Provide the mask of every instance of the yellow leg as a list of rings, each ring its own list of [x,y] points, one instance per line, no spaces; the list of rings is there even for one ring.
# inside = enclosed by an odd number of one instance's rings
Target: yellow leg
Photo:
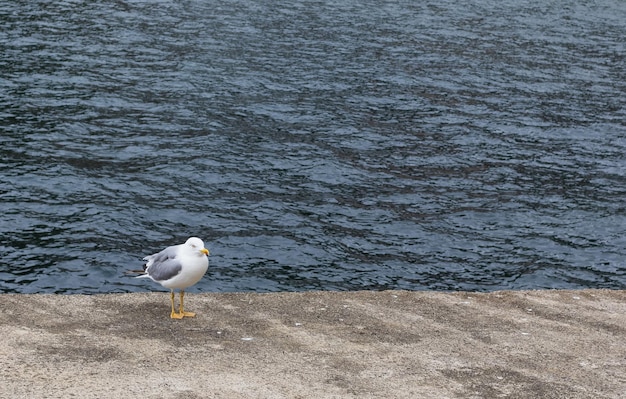
[[[180,319],[184,316],[180,314],[175,312],[174,302],[175,296],[174,292],[175,291],[171,290],[171,318],[176,319]]]
[[[180,318],[185,317],[195,317],[196,314],[192,312],[185,312],[184,309],[184,292],[182,289],[180,292],[180,307],[178,315]]]

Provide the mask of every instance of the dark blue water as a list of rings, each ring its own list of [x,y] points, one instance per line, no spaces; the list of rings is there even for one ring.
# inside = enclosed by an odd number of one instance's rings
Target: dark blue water
[[[626,288],[626,3],[620,0],[578,1],[307,1],[236,0],[230,1],[39,1],[0,2],[0,292],[88,293],[157,290],[159,285],[124,277],[123,270],[140,267],[142,257],[194,235],[201,237],[211,251],[209,274],[191,291],[269,291],[327,289],[488,290],[542,288]]]

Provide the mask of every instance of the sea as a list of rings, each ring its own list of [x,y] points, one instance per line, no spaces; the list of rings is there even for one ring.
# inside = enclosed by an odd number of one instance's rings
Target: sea
[[[197,235],[211,252],[209,272],[190,292],[264,292],[326,290],[392,290],[474,291],[605,288],[626,290],[626,3],[622,0],[497,0],[169,0],[35,1],[0,1],[0,293],[85,294],[166,290],[156,283],[124,275],[126,270],[142,268],[143,257]]]

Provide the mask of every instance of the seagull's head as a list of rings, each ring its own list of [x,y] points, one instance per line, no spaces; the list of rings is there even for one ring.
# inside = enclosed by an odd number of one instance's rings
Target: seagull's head
[[[194,253],[200,256],[207,256],[209,255],[209,251],[204,246],[204,245],[203,241],[199,238],[195,237],[191,237],[186,241],[185,246],[186,246]]]

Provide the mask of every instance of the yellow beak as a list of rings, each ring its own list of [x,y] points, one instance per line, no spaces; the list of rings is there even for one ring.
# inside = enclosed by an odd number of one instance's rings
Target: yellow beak
[[[202,252],[204,254],[208,256],[209,254],[209,250],[205,248],[201,249],[200,252]]]

